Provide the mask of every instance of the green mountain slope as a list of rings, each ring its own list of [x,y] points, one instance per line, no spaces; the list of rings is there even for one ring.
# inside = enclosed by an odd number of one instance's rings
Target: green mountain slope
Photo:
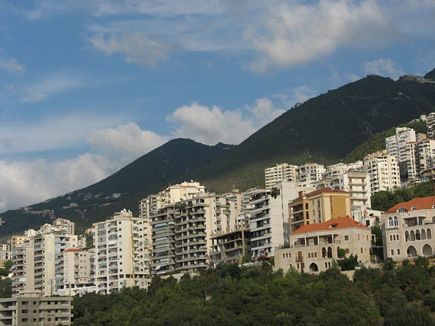
[[[201,181],[212,191],[223,192],[235,187],[242,189],[263,184],[263,171],[266,166],[279,162],[302,163],[308,161],[331,163],[343,160],[356,147],[377,134],[418,117],[421,114],[433,111],[435,106],[435,84],[418,82],[414,80],[403,78],[397,81],[377,76],[369,76],[362,79],[316,97],[290,110],[259,130],[239,145],[231,146],[220,144],[213,146],[206,146],[190,140],[174,140],[143,156],[111,176],[93,185],[24,209],[9,211],[0,215],[4,223],[0,228],[0,237],[31,227],[36,227],[56,216],[69,218],[76,222],[79,229],[89,226],[93,222],[109,217],[113,212],[125,207],[137,212],[137,204],[140,198],[157,191],[172,183],[193,179]]]

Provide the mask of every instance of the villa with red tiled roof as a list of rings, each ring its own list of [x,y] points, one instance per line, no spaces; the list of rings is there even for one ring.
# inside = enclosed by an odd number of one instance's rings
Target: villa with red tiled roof
[[[331,267],[334,260],[338,260],[352,254],[358,256],[358,260],[361,264],[366,265],[370,264],[371,229],[347,216],[337,218],[321,223],[301,226],[290,235],[290,248],[275,249],[275,268],[286,271],[292,268],[309,273],[318,273]]]
[[[389,209],[382,215],[381,222],[383,234],[384,246],[384,257],[399,261],[412,258],[419,256],[432,257],[435,252],[435,242],[434,238],[435,226],[435,196],[429,196],[431,197],[415,198],[409,201],[400,203],[395,205]]]

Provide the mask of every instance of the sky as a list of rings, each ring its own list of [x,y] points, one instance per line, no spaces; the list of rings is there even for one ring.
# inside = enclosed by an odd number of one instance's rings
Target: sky
[[[377,74],[395,79],[404,74],[423,75],[435,67],[435,0],[286,1],[282,0],[98,0],[0,1],[0,212],[38,202],[94,183],[169,140],[178,137],[189,138],[211,145],[221,142],[236,144],[296,104],[369,74]]]

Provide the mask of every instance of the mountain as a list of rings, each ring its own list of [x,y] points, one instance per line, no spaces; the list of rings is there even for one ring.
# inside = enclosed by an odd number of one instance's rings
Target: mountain
[[[421,78],[406,76],[396,81],[391,79],[372,75],[327,92],[289,110],[236,146],[221,144],[209,146],[185,139],[175,139],[152,151],[105,179],[93,185],[41,203],[17,210],[13,210],[0,214],[3,224],[0,228],[0,236],[5,236],[29,227],[36,227],[56,216],[69,218],[76,222],[79,230],[94,222],[108,217],[115,211],[125,207],[137,212],[137,205],[140,198],[157,191],[172,183],[193,179],[203,182],[210,190],[218,192],[228,191],[235,187],[242,189],[263,184],[263,173],[266,166],[280,162],[288,162],[298,164],[309,161],[331,163],[343,160],[358,146],[377,134],[409,121],[421,115],[435,110],[435,83],[428,82],[434,71]]]

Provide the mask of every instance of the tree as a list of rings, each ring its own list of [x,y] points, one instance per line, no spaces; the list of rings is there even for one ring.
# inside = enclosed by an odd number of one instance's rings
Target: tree
[[[359,265],[358,260],[358,256],[356,255],[351,254],[348,258],[341,259],[337,261],[337,262],[343,272],[344,271],[355,270],[355,267]]]

